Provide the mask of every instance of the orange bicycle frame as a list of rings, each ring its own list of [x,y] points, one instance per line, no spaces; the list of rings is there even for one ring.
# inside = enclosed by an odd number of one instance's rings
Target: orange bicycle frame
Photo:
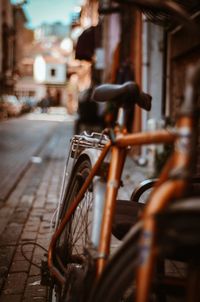
[[[100,275],[104,268],[109,254],[111,231],[113,217],[115,209],[115,203],[125,159],[126,155],[126,151],[129,146],[137,146],[146,144],[163,143],[172,143],[175,141],[176,135],[166,130],[159,130],[159,131],[131,134],[123,134],[123,132],[117,133],[115,143],[108,142],[102,151],[96,163],[92,169],[84,184],[67,212],[58,228],[53,235],[48,252],[48,266],[53,276],[64,285],[65,278],[57,269],[53,262],[55,248],[57,240],[62,233],[67,223],[73,214],[76,208],[82,199],[93,178],[97,173],[105,157],[110,149],[112,154],[110,164],[107,183],[105,202],[105,209],[103,215],[100,242],[96,264],[97,272],[97,277]]]

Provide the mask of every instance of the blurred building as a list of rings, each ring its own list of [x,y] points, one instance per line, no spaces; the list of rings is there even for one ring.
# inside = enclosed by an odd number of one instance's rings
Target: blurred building
[[[187,65],[199,59],[199,43],[200,35],[188,37],[188,34],[182,29],[177,28],[175,23],[167,15],[160,13],[154,14],[150,11],[141,7],[137,8],[126,1],[102,0],[89,0],[85,1],[85,8],[90,7],[94,14],[98,13],[99,22],[101,25],[101,33],[98,37],[98,43],[96,42],[93,61],[98,60],[98,47],[102,48],[104,63],[101,64],[102,72],[101,82],[122,82],[129,79],[133,79],[142,86],[144,90],[153,95],[152,111],[145,115],[140,113],[142,120],[146,121],[150,118],[160,119],[164,116],[176,112],[175,107],[178,107],[178,99],[184,98],[181,92],[178,92],[178,86],[182,86],[181,90],[183,91],[184,81],[179,81],[176,75],[174,78],[174,72],[182,76]],[[193,19],[199,22],[200,6],[198,0],[193,0],[189,1],[183,0],[182,4],[188,11]],[[141,124],[142,127],[147,127],[146,122]],[[175,89],[178,93],[178,98]],[[176,80],[170,81],[175,78]],[[176,70],[180,68],[180,71]],[[178,2],[178,0],[173,1]]]
[[[178,27],[176,22],[168,15],[161,12],[153,13],[151,11],[140,6],[136,7],[125,1],[121,0],[85,0],[83,11],[93,10],[88,17],[91,17],[90,23],[87,19],[88,24],[92,25],[92,15],[98,16],[96,19],[100,26],[100,31],[96,36],[94,51],[90,61],[94,69],[91,75],[91,81],[96,81],[97,77],[99,82],[123,83],[124,81],[133,80],[140,84],[143,90],[151,94],[153,98],[151,112],[146,112],[136,106],[134,122],[132,126],[132,131],[148,130],[149,120],[154,122],[155,127],[160,127],[162,124],[161,120],[169,117],[172,121],[184,97],[185,77],[187,67],[192,63],[197,62],[200,58],[200,35],[191,35],[183,28]],[[200,7],[199,0],[184,0],[180,3],[189,13],[192,19],[199,24],[200,22]],[[85,46],[91,42],[89,36],[85,38]],[[145,155],[147,150],[145,149],[143,153]],[[179,3],[179,0],[172,0]]]
[[[1,0],[0,5],[0,93],[13,94],[14,90],[14,86],[18,78],[20,71],[20,64],[21,60],[24,56],[26,43],[29,43],[32,35],[30,31],[25,28],[25,24],[27,20],[23,10],[20,5],[13,5],[10,0]]]
[[[68,58],[70,52],[71,54],[70,45],[70,39],[67,38],[68,27],[58,22],[53,24],[43,24],[34,31],[33,39],[26,44],[24,53],[20,63],[19,76],[15,85],[15,93],[19,96],[34,96],[38,102],[47,96],[51,99],[51,105],[66,105],[66,65]]]
[[[0,54],[1,60],[1,91],[10,91],[13,89],[14,81],[13,77],[15,65],[15,60],[14,56],[15,52],[14,47],[14,34],[15,36],[14,28],[13,7],[10,2],[9,0],[1,0],[0,13],[1,38],[1,56]]]
[[[42,23],[44,24],[42,24],[34,30],[34,36],[35,40],[40,41],[45,39],[51,37],[63,38],[67,36],[69,32],[69,26],[64,24],[60,22],[56,22],[52,24]]]
[[[2,77],[2,73],[3,73],[2,68],[2,64],[3,48],[3,44],[2,29],[3,29],[2,26],[2,8],[3,6],[2,1],[4,0],[0,0],[0,82],[1,84]]]
[[[33,68],[34,66],[34,78],[37,84],[36,98],[39,99],[45,97],[47,93],[49,98],[50,96],[53,103],[50,105],[57,105],[55,106],[61,105],[61,102],[66,99],[66,76],[67,72],[66,67],[66,60],[60,57],[55,57],[47,55],[39,55],[35,58]]]
[[[97,25],[98,21],[98,17],[97,4],[90,4],[86,2],[88,1],[83,1],[83,5],[75,7],[71,17],[71,20],[69,37],[72,42],[73,47],[70,54],[68,58],[67,67],[67,106],[68,112],[73,113],[77,110],[78,104],[78,100],[80,93],[89,88],[92,84],[94,78],[92,74],[93,58],[93,53],[88,57],[78,57],[76,51],[78,46],[77,45],[80,37],[84,32]],[[91,47],[94,41],[86,41],[86,44],[83,43],[83,48],[81,48],[86,50]]]

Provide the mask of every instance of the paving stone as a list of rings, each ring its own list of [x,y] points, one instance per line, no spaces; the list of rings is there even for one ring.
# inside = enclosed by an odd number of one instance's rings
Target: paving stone
[[[19,202],[19,197],[15,196],[13,196],[11,195],[7,201],[6,202],[6,203],[9,207],[16,208]]]
[[[50,238],[43,237],[41,238],[37,238],[37,243],[41,245],[46,249],[48,249],[49,244],[50,240]]]
[[[10,207],[14,208],[18,205],[22,192],[23,188],[22,188],[18,185],[14,192],[12,193],[6,202],[6,205]],[[25,183],[24,181],[24,185],[25,187]]]
[[[36,265],[38,265],[36,266],[35,267],[39,266],[38,267],[38,268],[41,266],[41,262],[44,257],[44,253],[42,253],[38,255],[33,255],[32,262],[33,263]]]
[[[52,218],[52,213],[46,213],[43,215],[43,219],[42,220],[47,222],[51,222]]]
[[[33,207],[36,208],[43,208],[46,201],[46,197],[44,196],[40,196],[38,197],[37,197],[34,203]]]
[[[0,290],[1,290],[7,277],[8,271],[8,266],[3,265],[1,266],[0,267]]]
[[[0,266],[0,278],[5,278],[7,274],[8,270],[8,267],[4,265]]]
[[[16,252],[14,256],[13,261],[21,261],[25,260],[24,256],[22,255],[21,251],[16,251]],[[25,251],[24,251],[26,246],[25,245],[23,249],[25,256],[29,259],[33,258],[32,257],[33,252],[31,252],[33,251],[33,247],[32,247],[32,251]]]
[[[12,212],[13,214],[14,209],[10,207],[6,206],[0,209],[0,218],[8,217],[11,216]]]
[[[29,271],[30,263],[26,260],[21,260],[19,261],[13,261],[10,269],[10,273],[21,272],[27,272]]]
[[[46,297],[33,297],[33,300],[30,300],[30,297],[24,297],[22,301],[23,302],[28,302],[32,301],[37,302],[46,302]]]
[[[0,209],[0,234],[4,231],[13,213],[14,209],[15,208],[13,208],[6,206]]]
[[[47,189],[39,188],[36,193],[36,198],[45,198],[46,197]]]
[[[37,236],[37,232],[31,232],[25,231],[27,232],[23,232],[21,237],[21,241],[34,241],[35,240]]]
[[[42,259],[45,257],[43,256],[47,254],[47,251],[44,250],[39,247],[37,247],[34,252],[33,257],[33,262],[37,263],[36,262],[40,264]]]
[[[3,302],[20,302],[22,298],[22,295],[6,295],[4,294],[0,296],[0,301]]]
[[[44,182],[45,181],[41,182],[37,192],[38,195],[41,191],[46,193],[48,189],[49,184],[47,180],[47,183],[46,181]]]
[[[42,222],[41,222],[39,230],[39,234],[46,234],[50,231],[51,227],[51,226],[49,222],[44,221]]]
[[[19,203],[19,206],[23,208],[30,208],[32,205],[34,199],[34,195],[23,195]]]
[[[0,210],[0,227],[4,232],[0,238],[0,289],[4,285],[0,299],[1,302],[28,302],[37,301],[46,302],[46,288],[41,286],[38,282],[40,279],[40,269],[26,262],[21,252],[19,243],[28,243],[29,240],[37,242],[46,248],[48,248],[51,235],[50,232],[50,223],[55,210],[56,204],[58,200],[63,170],[63,164],[65,160],[66,146],[63,142],[66,135],[66,128],[61,137],[58,132],[59,139],[52,136],[50,143],[55,142],[49,150],[49,144],[45,145],[40,155],[44,158],[42,165],[30,165],[28,169],[19,182],[13,192],[5,203],[5,207]],[[23,250],[28,258],[40,266],[45,253],[42,249],[33,245],[24,245]],[[64,128],[59,123],[58,128]],[[5,221],[2,221],[5,217]]]
[[[27,221],[28,224],[37,224],[38,225],[41,221],[42,220],[41,217],[37,217],[32,215],[32,213],[30,213],[30,215]]]
[[[25,234],[27,232],[37,232],[39,228],[39,223],[31,224],[26,223],[24,230]]]
[[[23,247],[23,251],[26,253],[33,252],[34,248],[34,245],[30,242],[26,241],[28,242],[22,242],[19,246],[19,250],[17,251],[21,251],[21,244]]]
[[[13,258],[14,253],[16,249],[16,246],[1,246],[0,249],[0,267],[6,267],[8,268],[10,266],[12,258]]]
[[[29,210],[30,209],[25,208],[27,209],[23,208],[20,207],[16,209],[11,218],[13,222],[24,224],[26,221],[28,216]]]
[[[41,274],[41,270],[37,267],[33,265],[32,264],[29,272],[29,276],[40,276]]]
[[[42,209],[34,208],[31,213],[31,217],[37,217],[42,220],[42,216],[44,213],[44,209]]]
[[[5,286],[3,290],[3,294],[7,295],[14,294],[22,294],[24,291],[26,280],[28,275],[27,274],[23,272],[24,273],[15,273],[9,274],[5,284]]]
[[[37,242],[39,240],[45,240],[45,241],[50,239],[52,234],[53,233],[49,231],[49,232],[44,233],[42,234],[38,234],[37,238]]]
[[[7,218],[0,218],[0,234],[3,233],[3,232],[5,229],[8,223],[9,217],[5,217]]]
[[[39,301],[45,298],[46,298],[46,287],[40,285],[40,280],[41,282],[40,276],[33,276],[28,278],[26,287],[25,289],[23,301],[26,299],[29,299],[29,301]]]
[[[45,208],[47,208],[47,209],[52,211],[53,214],[56,209],[57,205],[56,203],[49,203],[47,199],[46,205],[45,203]]]
[[[14,223],[12,222],[10,226],[8,224],[8,226],[2,234],[1,233],[0,240],[0,246],[5,245],[13,245],[17,244],[17,242],[22,231],[23,226],[20,224]]]

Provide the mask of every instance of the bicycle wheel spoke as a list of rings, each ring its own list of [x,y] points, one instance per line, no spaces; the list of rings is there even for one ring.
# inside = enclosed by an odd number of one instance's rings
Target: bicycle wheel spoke
[[[86,245],[88,241],[88,237],[89,238],[87,234],[87,236],[85,235],[89,232],[87,232],[87,228],[91,225],[91,222],[88,222],[86,226],[84,226],[86,227],[82,229],[82,231],[79,231],[77,236],[76,237],[74,241],[73,239],[73,245],[74,247],[80,238],[84,239],[84,245]],[[81,228],[79,229],[81,230]]]
[[[83,229],[81,233],[80,231],[78,238],[77,236],[76,239],[74,243],[72,244],[76,245],[75,244],[82,236],[82,235],[86,233],[85,229]],[[92,223],[90,223],[86,226],[88,226]],[[85,242],[84,241],[84,243],[85,243]]]
[[[81,234],[82,236],[83,232],[86,234],[85,237],[86,239],[88,236],[88,228],[90,224],[88,222],[88,216],[89,208],[87,208],[87,210],[85,214],[84,213],[84,217],[83,214],[80,220],[83,223],[79,223],[79,229],[77,230],[78,223],[77,222],[76,229],[74,232],[75,235],[75,231],[78,235],[79,233],[79,237],[78,237],[79,239]],[[80,230],[83,229],[82,233],[80,234],[80,233]],[[85,228],[84,226],[85,224]]]
[[[83,246],[84,246],[87,244],[89,237],[89,232],[88,230],[91,224],[91,219],[88,219],[89,211],[90,213],[92,199],[91,198],[91,193],[88,193],[86,197],[81,203],[80,207],[76,211],[74,220],[75,222],[75,226],[73,226],[73,244],[71,245],[76,246],[74,245],[79,244]],[[82,239],[82,243],[80,244],[80,239]]]
[[[73,220],[77,220],[74,222],[76,222],[76,226],[73,231],[73,236],[75,234],[77,226],[78,226],[78,222],[83,219],[82,218],[83,217],[82,214],[84,206],[83,204],[85,199],[81,201],[81,203],[77,208],[76,213],[75,211],[76,218]],[[77,217],[77,212],[79,212],[79,216],[80,216],[82,217],[79,217],[79,220]]]

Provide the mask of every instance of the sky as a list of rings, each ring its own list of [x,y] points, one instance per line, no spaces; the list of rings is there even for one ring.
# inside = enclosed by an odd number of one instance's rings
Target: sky
[[[58,21],[60,21],[64,23],[69,23],[70,21],[70,17],[73,12],[74,8],[79,5],[82,1],[80,0],[27,0],[27,4],[23,5],[24,10],[28,20],[27,26],[30,28],[34,28],[44,22],[51,23]],[[20,2],[20,0],[12,0],[13,4],[14,3]]]

